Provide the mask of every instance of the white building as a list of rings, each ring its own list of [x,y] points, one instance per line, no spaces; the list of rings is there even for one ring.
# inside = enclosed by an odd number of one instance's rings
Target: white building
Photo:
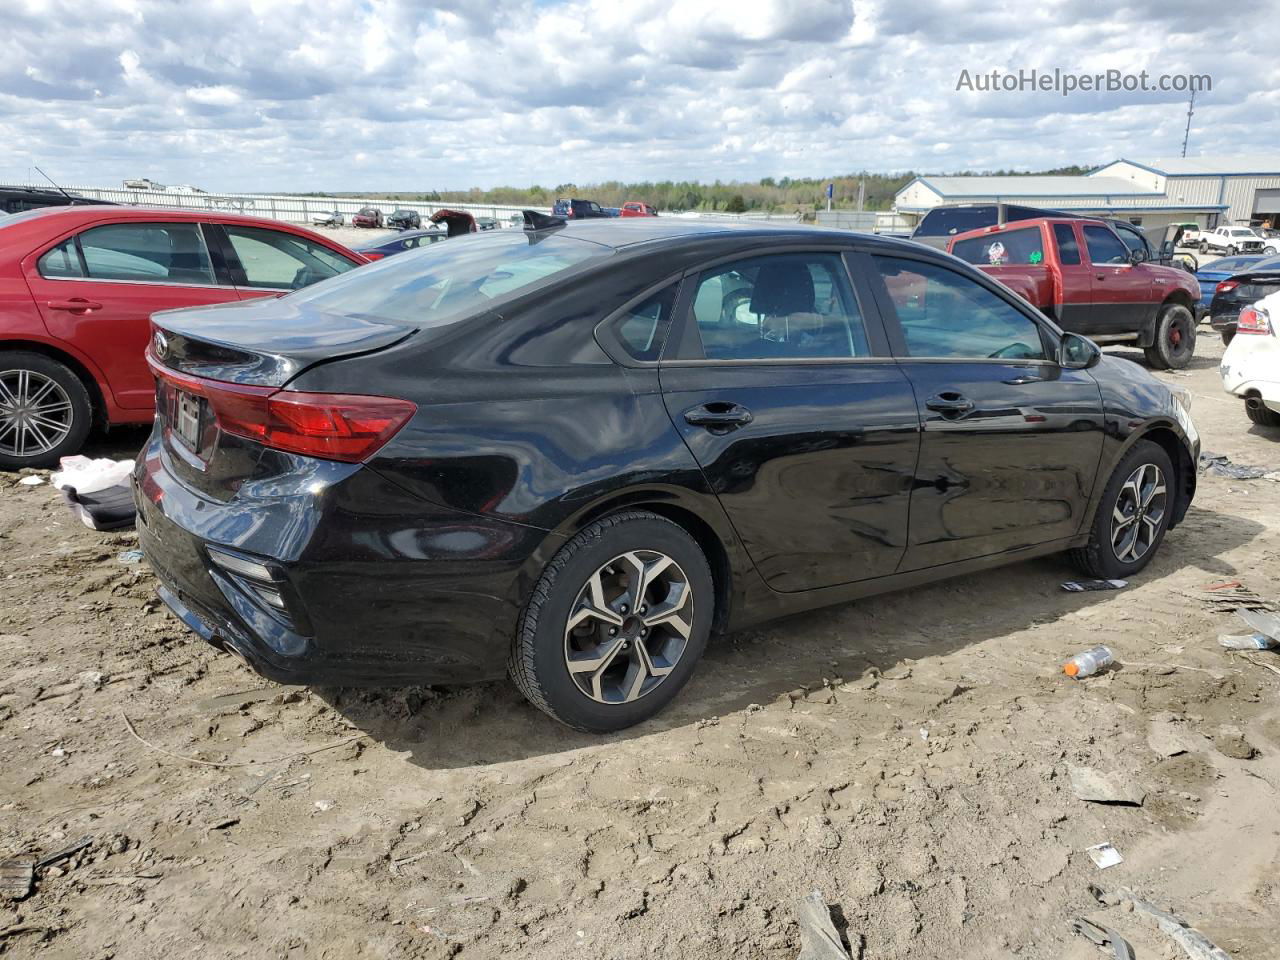
[[[1150,230],[1174,222],[1195,222],[1206,228],[1222,222],[1280,221],[1280,157],[1250,157],[1203,157],[1145,161],[1117,160],[1083,176],[994,176],[920,177],[905,186],[895,197],[895,212],[913,225],[933,207],[944,204],[1002,202],[1121,218]]]

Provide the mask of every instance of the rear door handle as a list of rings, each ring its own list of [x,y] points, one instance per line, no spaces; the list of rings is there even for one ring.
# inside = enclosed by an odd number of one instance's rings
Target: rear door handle
[[[975,405],[972,401],[955,392],[947,391],[932,396],[926,402],[926,407],[931,410],[945,414],[963,415],[973,410]]]
[[[753,416],[749,410],[736,403],[721,401],[713,401],[686,410],[683,415],[686,422],[691,425],[707,427],[709,429],[725,429],[750,424],[753,420]]]
[[[76,312],[86,312],[101,309],[103,304],[83,298],[76,297],[68,299],[47,301],[46,305],[49,309]]]

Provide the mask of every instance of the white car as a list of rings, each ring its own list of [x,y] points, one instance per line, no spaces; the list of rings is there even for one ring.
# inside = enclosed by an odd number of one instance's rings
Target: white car
[[[1263,253],[1264,240],[1249,227],[1233,226],[1220,226],[1212,230],[1200,232],[1198,251],[1203,254],[1213,251],[1221,252],[1229,256],[1241,253]]]
[[[1244,400],[1247,414],[1254,423],[1266,426],[1280,427],[1280,339],[1277,334],[1277,326],[1280,322],[1280,292],[1266,296],[1241,310],[1235,336],[1225,351],[1220,368],[1224,388],[1230,393]]]

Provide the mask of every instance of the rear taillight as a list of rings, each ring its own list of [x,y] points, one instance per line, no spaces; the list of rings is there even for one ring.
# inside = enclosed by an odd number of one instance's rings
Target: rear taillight
[[[148,356],[153,373],[174,387],[205,398],[222,432],[250,439],[274,449],[314,457],[352,463],[364,461],[384,445],[411,419],[417,408],[411,401],[377,396],[300,392],[268,387],[250,386],[184,375],[163,366]]]
[[[1218,283],[1215,289],[1215,293],[1226,293],[1240,285],[1238,281],[1230,280],[1226,280]]]
[[[1272,333],[1269,316],[1265,309],[1252,306],[1244,308],[1239,315],[1237,323],[1237,334],[1257,334],[1268,335]]]

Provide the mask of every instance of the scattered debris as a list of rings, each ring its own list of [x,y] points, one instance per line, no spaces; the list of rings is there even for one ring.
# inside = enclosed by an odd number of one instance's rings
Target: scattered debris
[[[123,564],[130,565],[135,565],[140,563],[144,558],[144,554],[142,550],[138,549],[131,549],[121,552],[117,557],[117,561]]]
[[[1123,863],[1123,857],[1115,847],[1108,841],[1085,849],[1085,851],[1098,868],[1105,869]]]
[[[1061,588],[1068,592],[1084,592],[1122,589],[1128,586],[1128,581],[1116,579],[1091,579],[1076,581],[1068,581],[1061,584]]]
[[[1222,581],[1207,585],[1201,588],[1207,592],[1213,592],[1230,588],[1240,588],[1244,585],[1238,580],[1231,580],[1227,581]]]
[[[830,911],[820,890],[814,890],[799,901],[796,908],[801,938],[801,949],[797,960],[849,960],[849,953],[844,947],[839,934],[831,920]]]
[[[1063,664],[1062,670],[1067,676],[1079,679],[1091,676],[1103,670],[1115,662],[1114,653],[1104,645],[1098,645],[1071,658]]]
[[[82,882],[90,886],[132,886],[145,883],[154,883],[162,879],[161,874],[138,874],[134,875],[111,875],[86,878]]]
[[[1259,610],[1274,610],[1274,605],[1238,581],[1228,581],[1202,587],[1197,592],[1185,594],[1211,607],[1227,611],[1244,609]]]
[[[1248,480],[1264,478],[1271,479],[1275,477],[1280,480],[1280,472],[1270,471],[1264,468],[1239,465],[1234,463],[1224,454],[1201,452],[1199,465],[1202,472],[1237,480]]]
[[[1218,638],[1219,644],[1226,649],[1237,650],[1262,650],[1280,647],[1280,642],[1261,633],[1237,635],[1220,634]]]
[[[1177,725],[1169,720],[1153,720],[1150,725],[1147,741],[1151,750],[1162,758],[1168,758],[1188,752],[1189,748],[1183,739]]]
[[[241,819],[237,817],[230,817],[215,822],[209,825],[208,830],[223,830],[239,824]]]
[[[40,485],[45,482],[42,477],[35,475],[28,475],[17,481],[17,485],[30,486]]]
[[[1236,610],[1238,616],[1257,632],[1274,641],[1280,642],[1280,616],[1257,610]]]
[[[1239,727],[1232,725],[1222,725],[1213,739],[1214,746],[1224,755],[1235,759],[1247,760],[1251,759],[1257,755],[1257,750],[1245,737]]]
[[[1104,774],[1093,768],[1069,765],[1068,770],[1070,783],[1073,794],[1079,799],[1090,802],[1140,806],[1144,803],[1146,794],[1143,788],[1121,773]]]
[[[1180,946],[1190,960],[1230,960],[1229,955],[1210,941],[1200,932],[1172,914],[1137,896],[1126,888],[1117,888],[1112,895],[1094,885],[1090,885],[1089,890],[1098,901],[1105,904],[1130,903],[1135,913],[1141,914],[1153,921],[1157,927]]]
[[[333,802],[328,800],[319,800],[314,803],[316,809],[321,812],[326,812],[333,808]]]
[[[73,843],[50,854],[35,863],[35,869],[43,869],[70,857],[91,845],[93,841],[92,835],[86,835],[73,842]]]
[[[92,459],[82,456],[62,457],[60,471],[52,475],[50,482],[61,491],[66,502],[88,528],[101,531],[121,529],[134,526],[136,510],[128,480],[133,467],[133,460]]]
[[[1132,946],[1121,936],[1114,931],[1083,918],[1079,918],[1069,922],[1069,928],[1075,933],[1084,937],[1102,949],[1111,948],[1112,955],[1118,960],[1133,960],[1134,956]]]
[[[1275,665],[1265,663],[1251,656],[1243,655],[1246,660],[1254,665],[1262,667],[1280,676],[1280,667],[1276,667]]]
[[[0,862],[0,894],[12,899],[23,899],[31,894],[34,882],[34,864],[29,861],[7,860]]]

